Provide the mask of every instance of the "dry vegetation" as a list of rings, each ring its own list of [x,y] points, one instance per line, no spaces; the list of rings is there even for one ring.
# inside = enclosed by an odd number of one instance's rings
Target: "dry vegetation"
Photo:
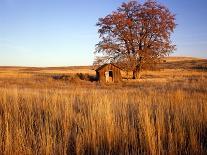
[[[95,74],[91,69],[85,67],[79,68],[28,68],[2,67],[0,70],[0,154],[145,154],[207,154],[207,60],[195,59],[189,59],[176,61],[166,60],[168,61],[158,66],[159,69],[155,71],[145,71],[142,75],[142,79],[137,81],[125,80],[121,85],[102,86],[95,82],[85,81]],[[88,75],[82,74],[74,75],[76,69],[80,70],[76,72],[88,73]]]

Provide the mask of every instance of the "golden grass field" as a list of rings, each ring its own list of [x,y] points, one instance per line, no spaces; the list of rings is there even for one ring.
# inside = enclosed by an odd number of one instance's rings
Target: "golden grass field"
[[[95,75],[95,71],[91,69],[93,67],[53,67],[49,68],[9,67],[0,67],[0,154],[74,154],[156,154],[207,154],[207,59],[171,57],[151,71],[143,71],[141,79],[137,80],[126,79],[126,74],[122,73],[124,77],[123,83],[110,85],[101,85],[97,82],[90,82],[88,77]],[[78,73],[82,73],[81,76],[76,74]]]

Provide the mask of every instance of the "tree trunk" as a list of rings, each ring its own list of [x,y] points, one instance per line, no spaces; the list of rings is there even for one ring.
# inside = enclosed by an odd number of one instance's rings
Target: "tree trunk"
[[[138,64],[137,64],[135,69],[133,71],[133,79],[140,79],[141,75],[142,63],[142,57],[140,57]]]
[[[133,79],[136,79],[136,70],[133,70]]]
[[[141,75],[141,71],[139,70],[134,70],[133,73],[133,79],[140,79]]]

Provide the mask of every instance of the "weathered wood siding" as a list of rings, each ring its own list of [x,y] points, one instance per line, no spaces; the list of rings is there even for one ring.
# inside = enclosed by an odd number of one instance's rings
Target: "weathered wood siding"
[[[111,70],[113,73],[113,82],[116,83],[120,82],[122,81],[122,77],[121,74],[120,69],[115,66],[111,64],[109,64],[107,65],[101,69],[97,71],[96,72],[97,77],[100,82],[104,82],[105,83],[106,81],[105,72],[107,72]]]

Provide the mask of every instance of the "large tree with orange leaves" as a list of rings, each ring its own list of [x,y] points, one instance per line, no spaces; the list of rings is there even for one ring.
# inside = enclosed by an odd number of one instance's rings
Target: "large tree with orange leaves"
[[[171,42],[170,37],[176,26],[175,21],[175,15],[170,12],[168,8],[155,1],[149,0],[142,4],[136,1],[132,1],[122,4],[117,10],[103,18],[100,18],[97,24],[98,28],[98,32],[100,36],[101,41],[96,45],[96,49],[95,53],[101,53],[101,56],[97,57],[96,62],[107,63],[111,62],[115,63],[119,63],[127,69],[133,71],[133,78],[139,78],[140,72],[143,66],[153,64],[162,57],[168,55],[175,50],[175,46]]]

